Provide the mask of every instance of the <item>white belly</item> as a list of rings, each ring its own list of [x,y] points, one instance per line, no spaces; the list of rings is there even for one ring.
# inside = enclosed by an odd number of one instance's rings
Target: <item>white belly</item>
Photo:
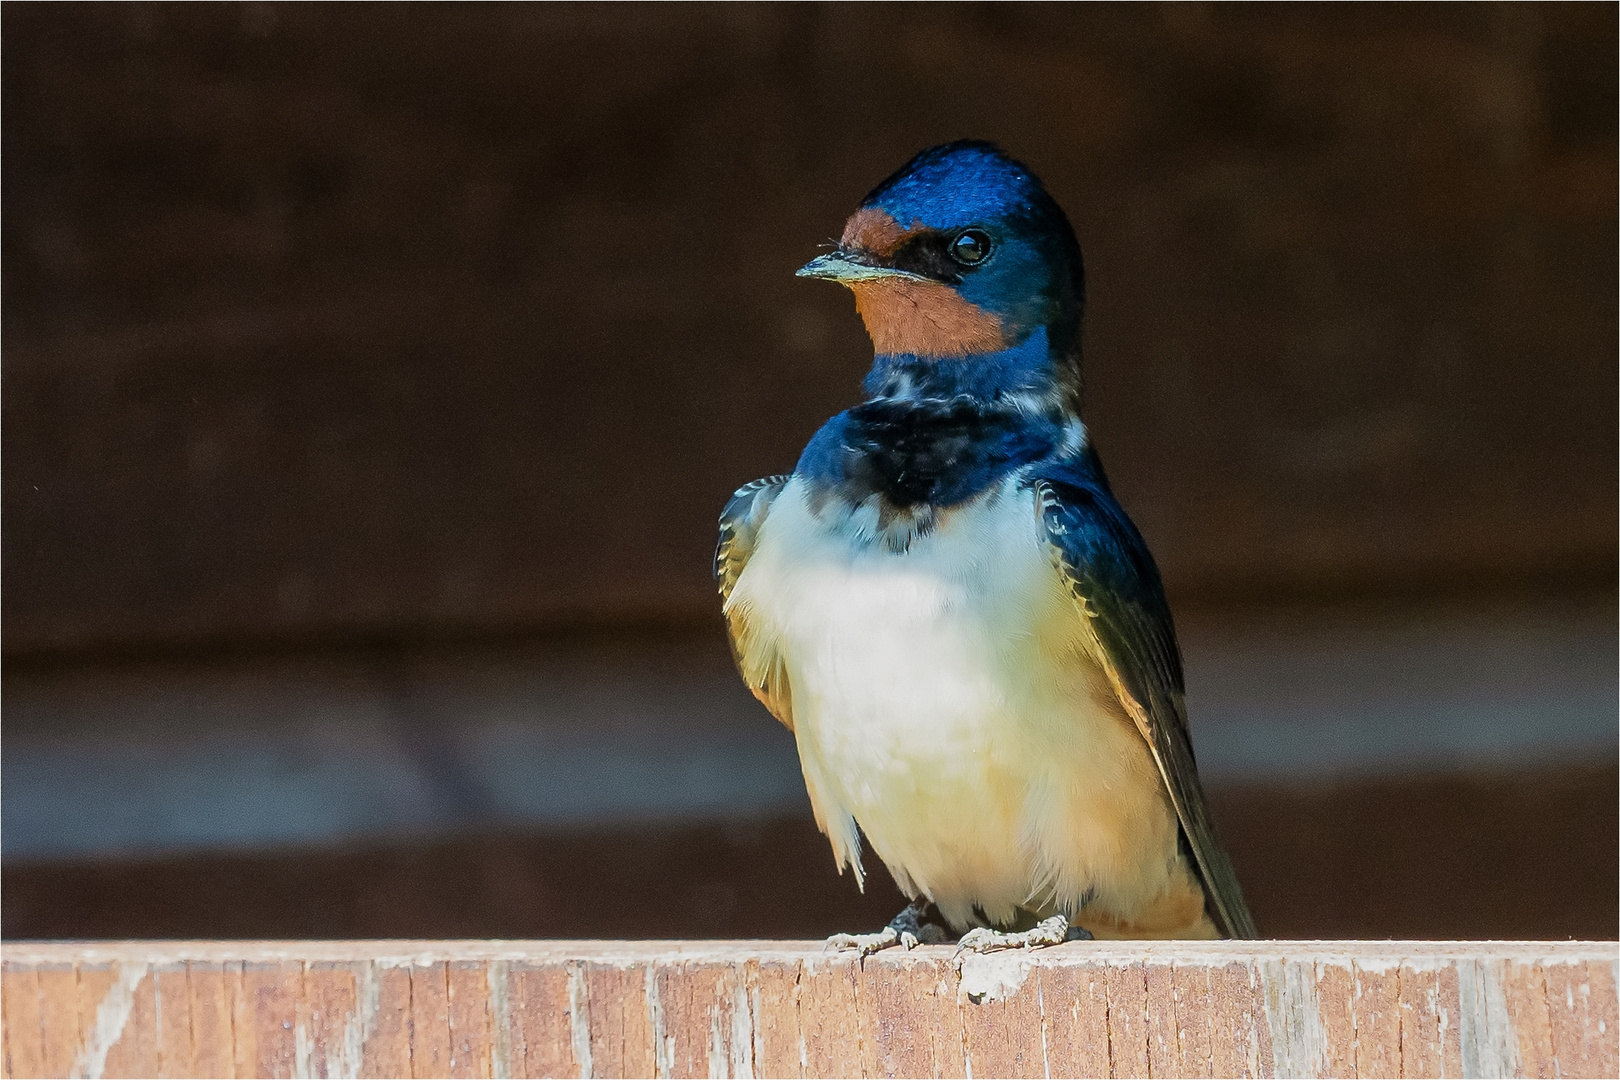
[[[976,905],[997,923],[1013,918],[1015,907],[1074,910],[1084,896],[1140,890],[1145,881],[1121,882],[1118,824],[1089,819],[1121,815],[1107,789],[1137,788],[1147,752],[1139,737],[1097,701],[1097,668],[1085,658],[1085,627],[1051,563],[1031,493],[1009,483],[943,518],[900,554],[823,523],[808,509],[803,481],[794,480],[773,505],[730,603],[746,606],[751,630],[774,646],[791,688],[793,722],[808,788],[835,847],[858,860],[852,818],[907,892],[932,898],[954,924],[970,923]],[[1175,851],[1173,826],[1166,843],[1162,820],[1141,839],[1168,850],[1155,861],[1167,869]],[[1164,816],[1163,800],[1150,798],[1129,817]]]

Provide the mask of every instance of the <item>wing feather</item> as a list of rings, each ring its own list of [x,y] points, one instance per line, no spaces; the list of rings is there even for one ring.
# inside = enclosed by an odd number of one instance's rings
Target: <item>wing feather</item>
[[[1149,747],[1172,802],[1219,929],[1230,938],[1253,938],[1258,936],[1233,869],[1215,831],[1197,771],[1186,720],[1183,671],[1170,614],[1156,568],[1142,538],[1110,492],[1094,454],[1087,450],[1084,458],[1034,481],[1038,508],[1057,565],[1102,647],[1104,666],[1118,696]]]
[[[730,603],[732,591],[753,553],[759,530],[766,518],[771,504],[786,486],[791,477],[778,475],[754,481],[737,490],[722,511],[719,524],[720,533],[715,558],[714,571],[727,621],[728,638],[735,663],[749,689],[784,726],[793,730],[791,690],[785,671],[774,649],[765,649],[763,657],[750,629],[748,609]]]

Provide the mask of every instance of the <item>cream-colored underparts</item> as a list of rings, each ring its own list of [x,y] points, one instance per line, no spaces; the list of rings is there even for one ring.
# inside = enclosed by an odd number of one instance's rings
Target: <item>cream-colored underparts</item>
[[[1204,936],[1202,894],[1177,855],[1177,824],[1147,746],[1124,713],[1099,665],[1096,639],[1053,564],[1031,493],[1014,477],[968,505],[940,513],[933,526],[899,551],[874,541],[875,523],[849,519],[832,499],[817,517],[803,481],[795,478],[772,505],[728,604],[746,677],[754,684],[779,669],[790,689],[792,721],[810,799],[838,860],[860,869],[856,824],[908,894],[928,896],[958,929],[979,922],[975,906],[994,923],[1011,922],[1020,907],[1039,915],[1062,911],[1096,932]]]

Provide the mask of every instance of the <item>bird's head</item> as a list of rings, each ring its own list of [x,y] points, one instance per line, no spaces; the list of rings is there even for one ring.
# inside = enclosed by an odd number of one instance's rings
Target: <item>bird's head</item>
[[[871,192],[847,222],[837,248],[800,268],[799,275],[836,281],[851,288],[879,361],[867,385],[874,393],[927,382],[940,391],[991,396],[1032,393],[1070,407],[1077,405],[1084,283],[1080,249],[1066,216],[1032,172],[989,143],[965,140],[925,150]]]

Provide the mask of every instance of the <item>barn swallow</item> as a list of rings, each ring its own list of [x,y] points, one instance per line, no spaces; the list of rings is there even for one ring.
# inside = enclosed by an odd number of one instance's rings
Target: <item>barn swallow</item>
[[[1188,732],[1181,658],[1159,573],[1140,533],[1115,498],[1079,413],[1084,279],[1080,247],[1066,215],[1031,171],[988,142],[962,141],[925,150],[876,188],[847,221],[837,246],[797,272],[848,286],[876,351],[861,403],[829,420],[810,440],[793,472],[743,486],[723,508],[715,569],[736,663],[749,688],[794,735],[813,812],[838,864],[864,885],[860,833],[913,902],[879,933],[834,935],[828,945],[862,952],[960,936],[958,952],[1034,946],[1078,938],[1254,938],[1255,928],[1208,812]]]

